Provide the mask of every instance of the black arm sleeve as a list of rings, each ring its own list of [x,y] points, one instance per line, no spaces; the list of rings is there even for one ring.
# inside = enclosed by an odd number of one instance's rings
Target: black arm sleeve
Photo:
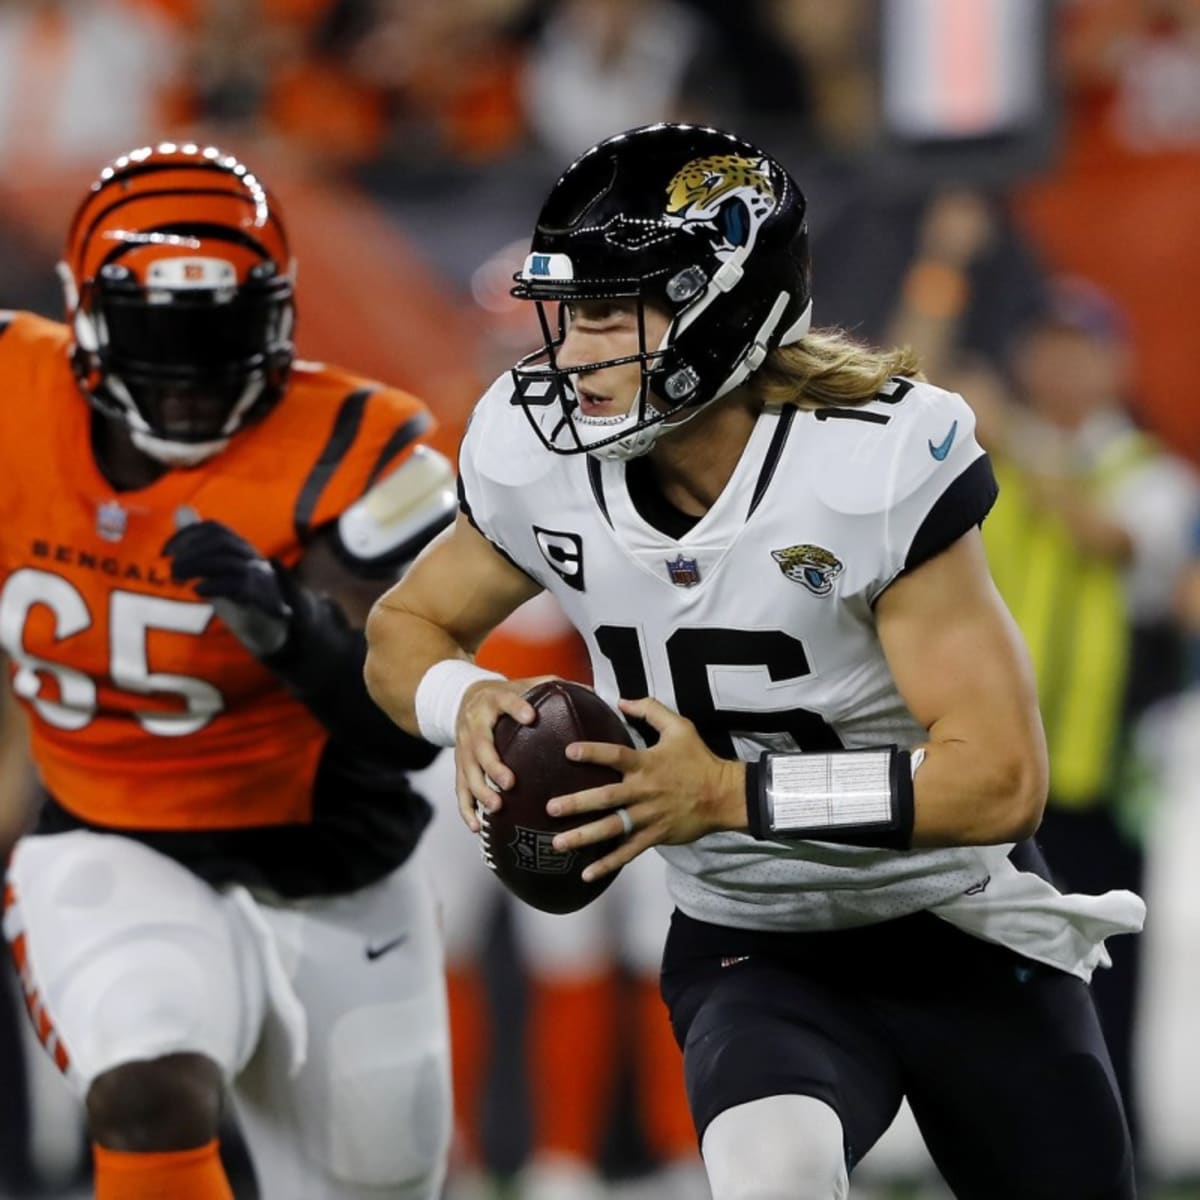
[[[374,703],[367,691],[363,676],[366,653],[365,633],[351,627],[338,605],[327,597],[318,596],[297,582],[289,570],[275,565],[294,616],[285,646],[262,660],[345,749],[385,761],[391,767],[415,771],[432,763],[440,749],[403,731]]]

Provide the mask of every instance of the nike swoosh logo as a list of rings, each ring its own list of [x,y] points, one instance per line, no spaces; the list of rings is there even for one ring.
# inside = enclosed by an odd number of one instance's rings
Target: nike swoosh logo
[[[928,441],[929,452],[936,461],[943,461],[947,456],[955,439],[957,428],[957,421],[955,420],[942,442],[936,445],[932,441]]]
[[[368,961],[374,961],[398,947],[408,940],[408,934],[404,933],[384,943],[376,945],[368,944],[365,953]]]

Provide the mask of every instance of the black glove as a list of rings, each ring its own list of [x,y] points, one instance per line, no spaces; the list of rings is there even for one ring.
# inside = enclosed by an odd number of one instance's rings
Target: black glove
[[[294,615],[281,574],[284,570],[266,559],[248,542],[222,523],[205,519],[178,529],[163,546],[162,553],[171,560],[171,577],[177,584],[196,579],[195,593],[212,601],[217,614],[234,635],[255,657],[264,658],[280,650],[287,641]]]
[[[194,515],[182,509],[176,518],[182,526],[164,545],[162,553],[171,560],[171,574],[176,583],[196,579],[196,593],[211,600],[218,615],[240,642],[266,665],[329,731],[333,739],[362,759],[363,770],[380,763],[403,770],[416,770],[428,765],[437,756],[438,748],[405,733],[376,706],[367,693],[363,676],[366,647],[363,632],[350,626],[338,605],[328,597],[315,595],[283,567],[264,558],[251,544],[223,524],[209,520],[183,524]]]

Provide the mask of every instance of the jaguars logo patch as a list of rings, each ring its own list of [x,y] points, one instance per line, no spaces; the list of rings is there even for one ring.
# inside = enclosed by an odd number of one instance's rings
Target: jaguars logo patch
[[[780,550],[771,550],[772,556],[788,579],[801,584],[817,596],[828,595],[832,590],[833,582],[844,570],[843,563],[829,551],[821,547],[809,544],[799,544]]]
[[[667,202],[664,215],[667,224],[711,239],[717,258],[725,258],[741,247],[752,248],[759,228],[776,206],[777,198],[764,159],[735,154],[709,156],[690,161],[675,174],[667,186]]]

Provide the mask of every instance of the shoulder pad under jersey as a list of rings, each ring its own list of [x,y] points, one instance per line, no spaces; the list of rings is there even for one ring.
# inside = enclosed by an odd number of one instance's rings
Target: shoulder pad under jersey
[[[941,492],[983,452],[974,437],[975,414],[961,396],[916,380],[894,379],[872,402],[853,408],[817,410],[809,415],[807,467],[816,494],[831,510],[851,515],[863,515],[896,508],[922,491]]]
[[[561,457],[546,448],[537,437],[522,407],[514,402],[515,389],[510,372],[505,372],[488,388],[474,409],[463,442],[458,468],[469,484],[472,477],[506,487],[521,486],[543,477],[559,464]],[[548,394],[547,410],[559,411],[558,401]]]
[[[392,572],[406,564],[442,529],[453,521],[457,507],[453,467],[445,456],[427,446],[419,445],[396,467],[370,487],[362,497],[343,512],[337,522],[338,552],[358,573],[381,574]]]

